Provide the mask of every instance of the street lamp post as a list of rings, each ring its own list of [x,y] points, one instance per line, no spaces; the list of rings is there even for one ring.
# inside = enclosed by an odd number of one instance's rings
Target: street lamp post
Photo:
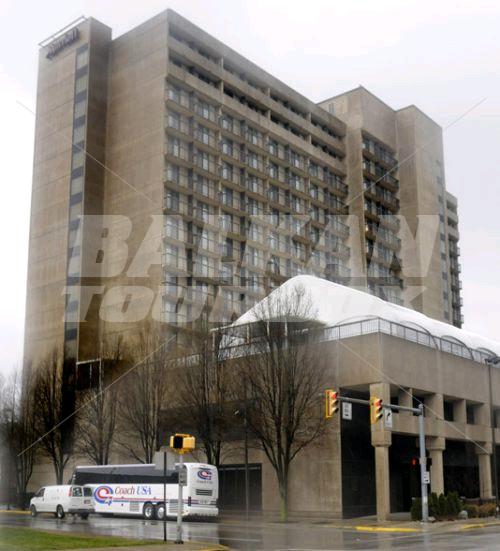
[[[495,496],[495,517],[498,517],[499,513],[498,477],[497,465],[496,446],[495,423],[495,416],[493,404],[493,396],[491,372],[493,365],[500,365],[500,357],[496,356],[487,358],[485,361],[488,367],[489,393],[490,420],[492,435],[492,458],[493,480]]]

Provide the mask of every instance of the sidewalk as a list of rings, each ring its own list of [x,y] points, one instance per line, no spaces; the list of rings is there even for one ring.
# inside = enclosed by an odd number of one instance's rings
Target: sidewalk
[[[177,545],[173,542],[167,542],[167,544],[158,544],[154,543],[150,545],[135,546],[117,547],[95,548],[88,549],[87,551],[172,551],[177,548],[180,551],[229,551],[228,547],[215,544],[189,542],[185,542],[181,545]]]
[[[476,530],[500,525],[500,520],[493,517],[483,518],[474,518],[466,520],[444,521],[438,521],[425,524],[419,521],[412,521],[409,514],[394,514],[392,520],[378,521],[376,516],[371,516],[348,519],[330,519],[292,518],[287,524],[330,527],[334,529],[364,532],[399,533],[436,533],[457,532],[467,530]],[[271,520],[265,519],[254,516],[249,522],[256,524],[271,526],[281,523],[277,517]],[[231,515],[220,520],[236,524],[245,524],[247,520],[242,516]]]

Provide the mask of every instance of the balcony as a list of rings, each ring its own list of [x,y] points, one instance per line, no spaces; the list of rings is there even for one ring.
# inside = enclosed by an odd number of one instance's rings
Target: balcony
[[[325,271],[326,278],[329,279],[333,278],[348,279],[351,277],[351,269],[346,266],[338,264],[327,264]]]
[[[251,178],[247,178],[246,181],[246,188],[248,192],[252,193],[257,194],[264,197],[266,196],[265,187],[262,181]]]
[[[390,192],[386,190],[379,187],[375,182],[364,181],[364,193],[378,202],[381,202],[391,209],[396,211],[399,210],[400,204],[399,199]]]
[[[366,237],[376,242],[376,243],[380,243],[394,250],[399,250],[401,246],[401,239],[395,235],[384,228],[378,228],[373,224],[370,223],[365,225],[365,233]]]
[[[343,182],[342,181],[330,176],[325,177],[325,181],[330,187],[330,188],[339,192],[343,195],[346,196],[348,193],[348,185]]]

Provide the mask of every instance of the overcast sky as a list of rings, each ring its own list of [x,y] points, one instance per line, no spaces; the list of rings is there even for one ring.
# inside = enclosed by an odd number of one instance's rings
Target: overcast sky
[[[500,1],[471,1],[311,0],[299,2],[291,0],[186,0],[130,2],[126,0],[90,2],[1,0],[0,5],[0,145],[3,179],[2,186],[0,246],[2,262],[0,281],[3,292],[0,313],[0,371],[21,363],[32,165],[34,115],[20,105],[35,109],[38,43],[81,15],[92,16],[112,27],[114,38],[169,6],[314,101],[318,101],[362,84],[394,108],[415,104],[445,128],[479,102],[484,101],[444,133],[446,186],[459,200],[465,328],[500,340],[500,204]]]

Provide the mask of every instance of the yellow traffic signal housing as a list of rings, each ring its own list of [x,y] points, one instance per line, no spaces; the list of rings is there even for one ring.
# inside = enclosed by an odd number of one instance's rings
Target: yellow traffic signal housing
[[[383,416],[383,402],[381,398],[375,397],[370,397],[370,421],[372,425],[378,422]]]
[[[335,413],[338,412],[338,391],[331,389],[327,389],[325,392],[325,418],[328,419],[332,418]]]
[[[181,434],[177,433],[170,437],[170,447],[175,451],[182,454],[191,451],[195,449],[195,437],[187,434]]]

